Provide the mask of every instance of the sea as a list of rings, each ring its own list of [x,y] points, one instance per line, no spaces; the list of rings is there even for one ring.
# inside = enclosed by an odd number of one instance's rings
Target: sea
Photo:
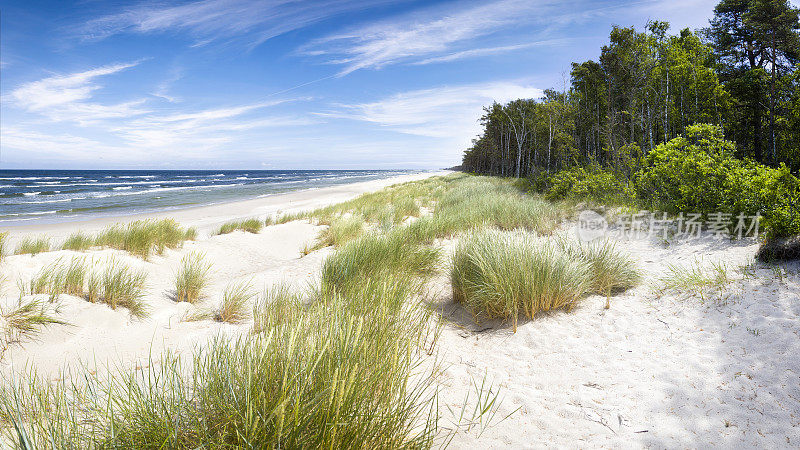
[[[167,170],[0,170],[0,227],[30,224],[65,222],[99,216],[119,216],[176,209],[257,198],[282,193],[374,180],[418,172],[405,170]]]

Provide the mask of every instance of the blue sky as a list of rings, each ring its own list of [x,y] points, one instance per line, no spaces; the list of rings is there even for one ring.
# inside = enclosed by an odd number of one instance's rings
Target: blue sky
[[[89,0],[77,1],[0,0],[0,168],[286,169],[365,168],[435,168],[455,165],[479,129],[481,106],[497,101],[539,96],[544,88],[565,86],[571,62],[597,57],[612,24],[641,27],[650,19],[669,20],[673,30],[707,26],[715,0],[591,1],[486,0],[480,1],[211,0],[130,2]]]

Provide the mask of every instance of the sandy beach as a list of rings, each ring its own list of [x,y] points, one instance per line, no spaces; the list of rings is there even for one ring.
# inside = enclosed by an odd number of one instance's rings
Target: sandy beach
[[[435,380],[440,390],[440,423],[445,430],[477,383],[489,382],[502,401],[489,425],[453,426],[452,448],[631,447],[675,447],[774,448],[800,445],[800,305],[800,279],[797,266],[747,268],[759,244],[752,240],[733,242],[710,237],[691,241],[623,240],[617,244],[637,262],[645,277],[639,286],[611,299],[611,309],[604,309],[604,296],[587,297],[570,312],[560,310],[538,315],[534,320],[521,321],[515,333],[508,322],[478,322],[453,300],[446,269],[430,282],[431,305],[445,319],[441,335],[427,363],[443,367]],[[20,296],[16,281],[31,279],[44,265],[82,255],[94,259],[116,258],[147,273],[145,302],[152,312],[144,319],[133,318],[125,308],[114,309],[70,295],[60,295],[60,316],[68,325],[49,325],[34,339],[10,346],[0,360],[0,371],[7,376],[34,369],[54,381],[84,368],[99,372],[123,366],[143,370],[164,351],[186,356],[214,336],[245,334],[252,325],[185,320],[192,304],[175,302],[170,295],[183,255],[200,251],[212,262],[206,307],[219,305],[224,286],[235,281],[249,282],[257,289],[284,282],[300,290],[318,278],[322,262],[335,250],[329,246],[301,256],[302,250],[326,227],[300,221],[265,227],[258,235],[241,231],[211,237],[211,230],[227,220],[308,210],[344,201],[395,183],[422,179],[435,174],[421,174],[153,215],[173,218],[200,231],[197,239],[144,261],[123,251],[106,249],[77,253],[63,250],[4,258],[2,304],[10,305]],[[701,296],[659,292],[656,286],[670,264],[687,266],[722,262],[731,268],[731,283]],[[138,216],[11,229],[11,236],[48,234],[56,242],[75,230],[92,231],[119,220],[135,220]],[[447,261],[456,243],[454,238],[436,241]],[[573,224],[564,223],[558,233],[571,234]]]

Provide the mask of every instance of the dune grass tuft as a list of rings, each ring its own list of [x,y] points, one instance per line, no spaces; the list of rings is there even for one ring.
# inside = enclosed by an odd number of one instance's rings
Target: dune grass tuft
[[[0,308],[0,357],[12,343],[19,342],[24,338],[36,335],[42,327],[55,324],[65,324],[67,323],[57,318],[59,312],[58,305],[42,302],[36,299],[25,301],[20,297],[15,305],[9,308]]]
[[[359,216],[349,216],[347,217],[340,217],[334,220],[329,227],[323,230],[319,234],[317,244],[313,247],[314,250],[329,246],[340,246],[350,241],[359,237],[364,231],[364,220]]]
[[[4,232],[0,233],[0,261],[1,263],[4,258],[6,253],[6,248],[8,240],[8,236],[9,236],[8,232]]]
[[[592,272],[592,282],[591,293],[605,295],[607,299],[606,308],[610,308],[610,297],[612,293],[624,291],[635,286],[641,279],[641,275],[637,268],[634,260],[629,256],[617,250],[616,246],[612,241],[600,240],[587,243],[562,239],[558,242],[563,251],[575,258],[582,259],[588,263]]]
[[[343,295],[358,290],[361,281],[368,278],[375,278],[391,274],[395,276],[416,277],[424,277],[436,273],[439,261],[439,250],[404,240],[403,236],[399,234],[380,235],[374,234],[367,234],[347,244],[325,260],[322,267],[321,288],[324,293],[338,292]]]
[[[181,261],[181,266],[176,274],[175,289],[175,297],[176,301],[194,303],[201,299],[209,282],[208,274],[211,268],[211,264],[204,261],[204,254],[193,252],[184,256]]]
[[[426,313],[423,308],[393,308],[379,301],[335,295],[303,305],[282,294],[273,296],[274,301],[286,303],[256,310],[262,315],[263,332],[237,338],[218,338],[195,352],[187,371],[180,357],[168,353],[142,370],[124,370],[108,380],[86,375],[80,384],[68,379],[52,381],[32,374],[24,381],[0,384],[0,403],[3,417],[24,432],[33,448],[48,447],[55,441],[62,447],[142,448],[156,444],[171,448],[431,448],[438,431],[433,371],[421,369],[417,362]],[[11,442],[19,442],[19,436],[10,428],[5,429]],[[369,314],[358,305],[369,305]]]
[[[140,271],[136,271],[129,266],[115,259],[111,259],[101,274],[100,279],[100,291],[102,294],[101,301],[111,306],[113,310],[119,307],[126,307],[134,317],[141,318],[146,316],[148,311],[146,306],[142,300],[146,279],[146,274]]]
[[[255,234],[260,232],[264,225],[263,222],[255,218],[248,219],[237,221],[231,221],[224,224],[219,228],[215,234],[218,235],[227,234],[239,230]]]
[[[675,264],[668,265],[667,273],[658,280],[656,284],[657,291],[662,292],[669,291],[698,296],[704,299],[705,293],[708,289],[723,289],[733,281],[728,265],[723,262],[712,262],[708,266],[704,266],[700,261],[695,261],[687,266]]]
[[[246,282],[235,282],[228,285],[224,290],[221,304],[214,317],[215,321],[235,324],[243,322],[247,320],[251,317],[251,307],[250,302],[256,295],[250,283]]]
[[[170,218],[160,220],[142,220],[132,222],[126,225],[116,224],[107,228],[95,237],[95,245],[123,250],[147,260],[152,253],[162,254],[166,248],[175,249],[184,241],[190,238],[192,233],[182,229],[178,223]]]
[[[75,232],[68,237],[62,245],[61,249],[65,250],[84,251],[90,249],[94,244],[94,240],[92,237],[85,234],[81,232]]]
[[[26,254],[36,255],[36,254],[50,251],[51,246],[49,238],[43,236],[37,238],[27,237],[22,240],[17,246],[14,252],[15,255]]]
[[[555,244],[543,239],[538,239],[522,232],[504,232],[496,230],[484,230],[461,240],[454,253],[450,275],[455,300],[464,304],[478,319],[505,318],[512,319],[516,330],[517,318],[521,313],[531,319],[539,312],[562,308],[570,308],[591,289],[592,281],[590,268],[586,262],[576,260],[560,250]]]

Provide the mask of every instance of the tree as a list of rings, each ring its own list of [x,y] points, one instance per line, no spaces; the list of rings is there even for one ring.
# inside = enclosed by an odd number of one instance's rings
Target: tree
[[[749,9],[743,16],[744,24],[751,29],[753,37],[762,44],[764,59],[769,62],[771,68],[770,87],[770,104],[769,108],[770,116],[770,137],[771,159],[775,163],[777,156],[775,130],[776,76],[778,71],[789,67],[798,60],[798,52],[800,48],[800,40],[797,33],[800,26],[798,19],[798,11],[790,6],[787,0],[752,0]]]

